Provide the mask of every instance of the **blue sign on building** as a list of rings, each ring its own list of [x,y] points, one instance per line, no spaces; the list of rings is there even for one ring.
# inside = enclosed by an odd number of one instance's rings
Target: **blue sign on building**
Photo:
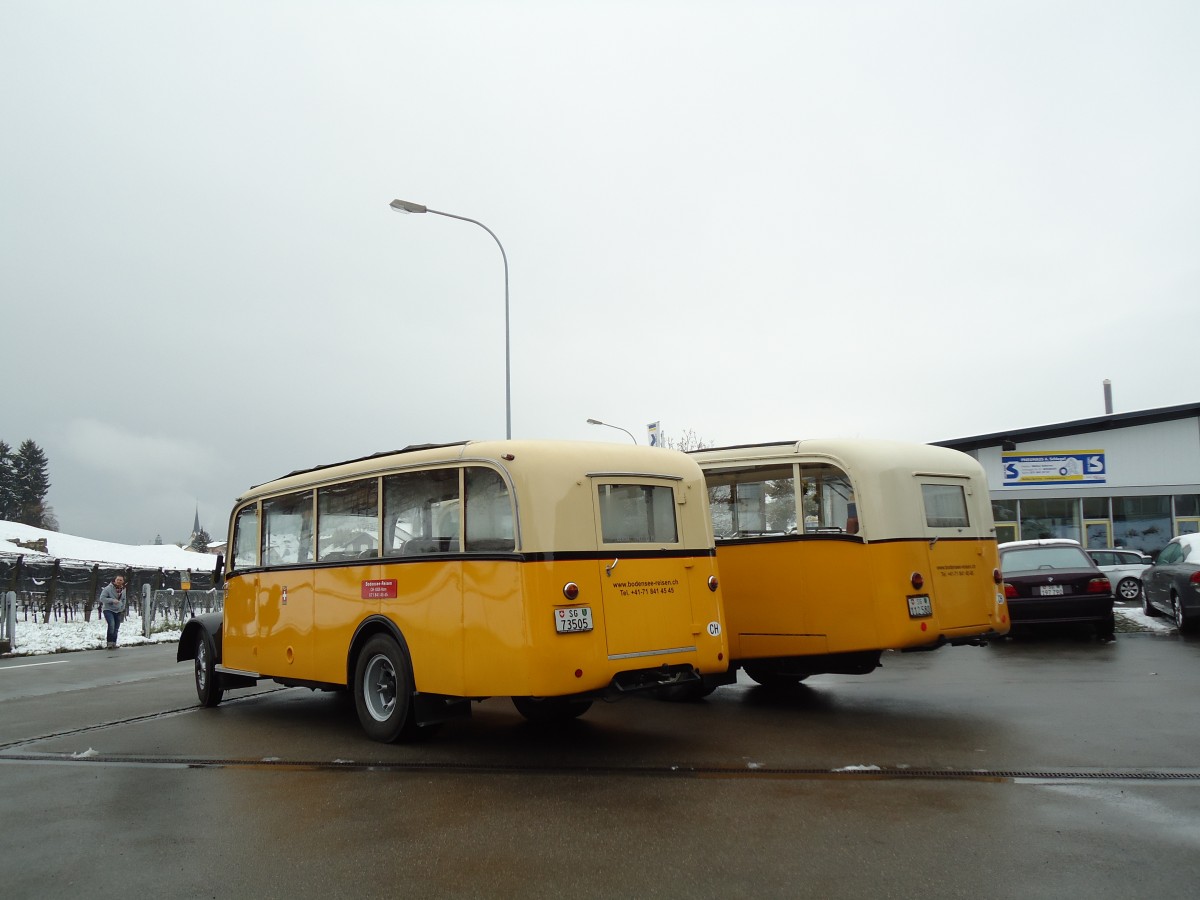
[[[1002,452],[1004,486],[1047,484],[1106,484],[1107,472],[1104,450],[1072,450],[1040,453],[1020,452]]]

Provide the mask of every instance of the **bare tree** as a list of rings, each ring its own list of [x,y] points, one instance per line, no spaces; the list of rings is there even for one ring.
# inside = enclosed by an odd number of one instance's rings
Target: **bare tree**
[[[688,428],[684,430],[679,438],[672,437],[664,432],[661,439],[661,445],[667,448],[684,452],[709,448],[714,446],[713,442],[700,436],[692,429]]]

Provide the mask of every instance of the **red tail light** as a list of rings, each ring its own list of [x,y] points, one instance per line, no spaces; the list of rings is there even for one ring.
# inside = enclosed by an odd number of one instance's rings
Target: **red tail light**
[[[579,588],[577,584],[573,582],[569,582],[563,586],[563,593],[567,600],[572,601],[576,600],[579,595]]]
[[[1197,572],[1193,572],[1189,578],[1189,583],[1195,587],[1200,588],[1200,571],[1195,571]]]
[[[924,577],[918,572],[913,572],[910,578],[911,586],[916,590],[920,590],[924,584]]]
[[[718,579],[714,576],[710,576],[707,583],[708,587],[711,592],[715,592],[718,588]]]
[[[1002,581],[1002,577],[1001,573],[999,569],[993,569],[993,580],[995,584],[999,585]]]
[[[1006,599],[1015,599],[1018,595],[1016,588],[1011,583],[1003,583],[1004,591]]]
[[[1098,578],[1093,578],[1089,581],[1085,592],[1089,594],[1111,593],[1111,583],[1107,577],[1100,577]]]

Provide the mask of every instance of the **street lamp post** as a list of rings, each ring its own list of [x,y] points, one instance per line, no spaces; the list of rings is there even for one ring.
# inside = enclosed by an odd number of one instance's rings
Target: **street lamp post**
[[[635,445],[638,443],[635,436],[625,428],[598,420],[596,419],[590,418],[586,420],[588,424],[597,425],[601,425],[623,431],[629,436]]]
[[[504,279],[505,299],[504,303],[505,319],[505,394],[506,416],[506,439],[512,439],[511,420],[511,361],[510,338],[509,280],[507,256],[499,239],[485,224],[473,219],[432,209],[425,206],[397,199],[390,202],[391,209],[407,214],[420,214],[429,213],[473,223],[484,229],[495,241],[501,252],[504,268]]]

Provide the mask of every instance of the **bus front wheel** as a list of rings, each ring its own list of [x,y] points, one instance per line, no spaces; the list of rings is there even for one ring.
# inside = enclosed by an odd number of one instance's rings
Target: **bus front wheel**
[[[215,648],[211,635],[205,632],[200,635],[195,651],[195,686],[200,705],[207,708],[215,707],[222,701],[224,691],[219,682],[219,677],[215,670]]]
[[[562,697],[536,698],[532,697],[516,696],[511,699],[519,713],[528,720],[535,723],[547,723],[567,721],[578,717],[587,711],[593,703],[589,700],[574,700]]]
[[[397,642],[387,635],[376,635],[368,640],[359,656],[355,667],[354,694],[357,714],[364,731],[374,740],[389,743],[412,731],[412,681],[407,656]]]

